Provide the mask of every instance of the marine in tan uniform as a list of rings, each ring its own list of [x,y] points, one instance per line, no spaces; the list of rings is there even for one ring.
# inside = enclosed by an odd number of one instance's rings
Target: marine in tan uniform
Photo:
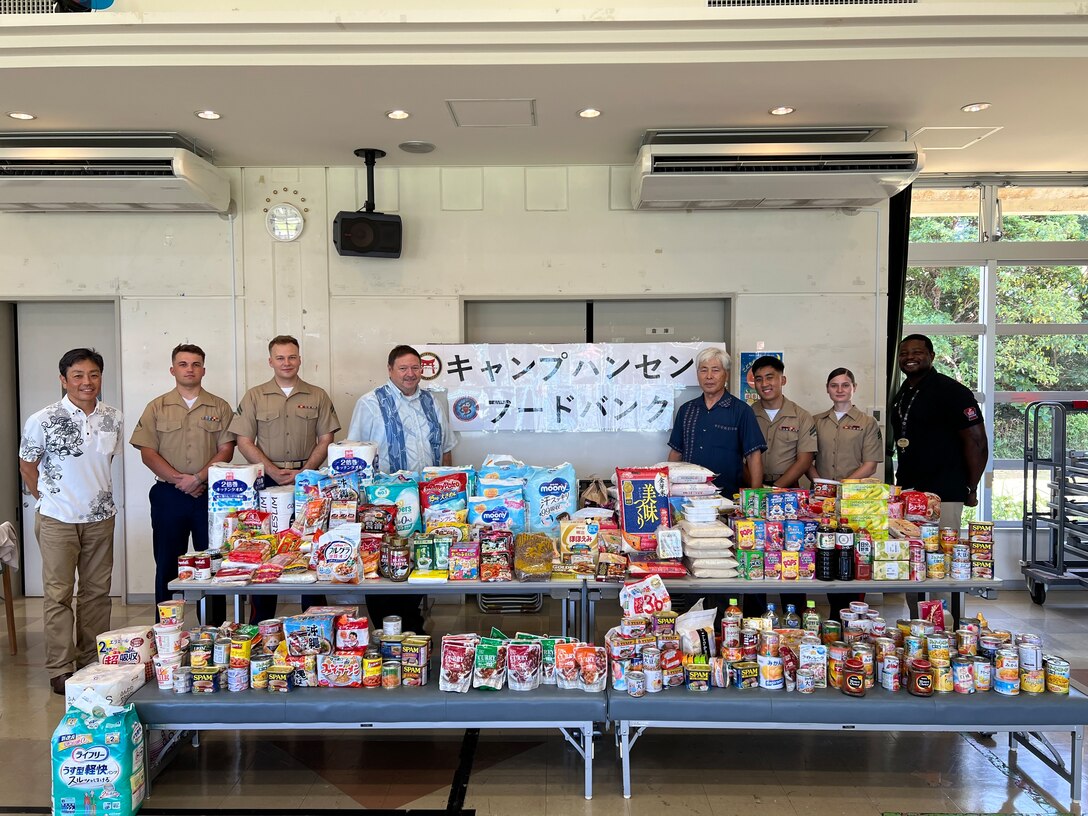
[[[156,565],[155,590],[156,602],[170,598],[168,583],[177,577],[177,558],[187,551],[191,535],[194,549],[202,552],[208,548],[208,503],[206,489],[208,465],[231,460],[235,447],[234,437],[228,430],[233,414],[230,404],[221,398],[204,390],[201,385],[205,372],[205,353],[198,345],[180,344],[172,350],[170,373],[175,379],[175,388],[151,401],[146,407],[130,438],[130,444],[140,450],[142,461],[154,473],[156,480],[149,493],[153,549]]]
[[[866,478],[875,475],[879,463],[884,460],[884,445],[878,422],[873,417],[860,410],[852,401],[857,387],[853,373],[847,368],[835,368],[827,378],[827,391],[834,404],[832,408],[815,416],[818,449],[814,465],[809,471],[809,477],[837,480]]]
[[[230,425],[230,429],[237,437],[238,449],[249,462],[264,465],[266,482],[290,486],[299,470],[320,468],[326,457],[328,446],[341,426],[331,399],[324,390],[301,379],[298,374],[301,363],[298,341],[290,335],[275,337],[269,344],[269,366],[275,371],[272,380],[247,390]]]
[[[806,474],[813,463],[817,449],[817,441],[814,420],[810,414],[783,395],[782,388],[787,382],[782,361],[775,357],[765,356],[757,359],[751,369],[759,400],[753,407],[757,422],[766,440],[767,449],[763,456],[763,484],[787,488],[797,486],[800,478]]]
[[[237,437],[238,449],[250,463],[263,465],[265,473],[264,485],[292,485],[299,471],[318,469],[326,459],[328,447],[341,426],[331,399],[323,389],[303,381],[298,375],[302,360],[298,341],[290,335],[281,335],[270,340],[268,362],[274,373],[272,380],[247,390],[229,427]],[[274,617],[276,606],[276,596],[252,596],[251,623]],[[324,596],[302,595],[303,609],[311,605],[324,603]]]

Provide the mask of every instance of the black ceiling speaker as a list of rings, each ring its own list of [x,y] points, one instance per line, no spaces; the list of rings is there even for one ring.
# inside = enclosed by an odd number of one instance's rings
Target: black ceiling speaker
[[[361,148],[354,151],[355,155],[364,159],[367,169],[367,198],[364,209],[359,211],[341,211],[335,216],[333,224],[333,242],[338,253],[343,256],[390,258],[400,258],[402,242],[402,222],[400,216],[374,212],[374,168],[376,159],[386,156],[385,151],[371,148]]]

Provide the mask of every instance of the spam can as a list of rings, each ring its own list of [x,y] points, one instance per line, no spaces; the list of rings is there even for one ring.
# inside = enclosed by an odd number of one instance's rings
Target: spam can
[[[752,661],[741,661],[730,665],[730,685],[739,689],[754,688],[759,685],[759,667],[757,663]]]
[[[1060,657],[1048,655],[1044,658],[1045,672],[1045,684],[1048,692],[1060,694],[1069,694],[1070,664]]]

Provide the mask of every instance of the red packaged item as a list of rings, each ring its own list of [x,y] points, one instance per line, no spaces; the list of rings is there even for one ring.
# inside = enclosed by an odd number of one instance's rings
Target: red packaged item
[[[468,692],[472,683],[475,655],[475,638],[448,636],[442,639],[440,659],[439,687],[442,691],[462,693]]]
[[[362,566],[364,580],[372,580],[380,578],[380,553],[384,535],[363,533],[360,540],[359,555]]]
[[[253,573],[251,579],[251,583],[273,583],[277,581],[287,565],[291,563],[296,556],[292,553],[282,553],[274,556],[267,562],[260,565]]]
[[[271,513],[254,509],[247,509],[234,512],[235,531],[242,531],[257,534],[271,534]]]
[[[619,496],[618,515],[624,538],[635,550],[646,551],[656,548],[656,531],[659,526],[671,527],[668,467],[654,468],[617,468],[616,474]]]
[[[361,525],[363,533],[383,534],[391,538],[396,536],[396,505],[386,505],[363,504],[358,507],[356,519]]]
[[[585,645],[572,642],[556,643],[555,652],[556,667],[555,671],[556,681],[558,689],[579,689],[579,669],[576,654],[578,646]]]
[[[926,601],[919,601],[919,615],[920,619],[930,622],[934,625],[936,632],[945,632],[944,619],[944,609],[942,600],[928,600]]]
[[[655,575],[671,578],[682,578],[687,576],[688,571],[681,559],[658,559],[655,553],[629,553],[628,573],[633,578]]]
[[[903,492],[900,497],[903,504],[903,515],[907,521],[918,522],[932,522],[939,521],[941,509],[939,497],[935,494],[909,490]]]
[[[334,621],[335,634],[334,641],[334,649],[337,654],[364,654],[370,642],[369,631],[369,619],[365,616],[359,617],[349,614],[340,614]]]
[[[460,501],[459,509],[467,508],[467,473],[462,471],[443,475],[419,483],[420,502],[421,510],[425,510],[431,507],[450,507]]]
[[[277,550],[277,554],[287,553],[296,554],[301,551],[303,540],[298,531],[290,528],[289,528],[278,533]]]
[[[480,555],[480,580],[490,582],[513,581],[513,533],[508,530],[494,529],[479,531]]]
[[[607,653],[606,648],[587,645],[576,648],[576,659],[579,670],[579,687],[583,690],[589,692],[601,692],[605,690],[608,676]]]
[[[511,691],[530,691],[538,688],[541,680],[543,656],[542,651],[542,644],[538,641],[532,642],[513,642],[508,645],[506,656],[507,684]]]

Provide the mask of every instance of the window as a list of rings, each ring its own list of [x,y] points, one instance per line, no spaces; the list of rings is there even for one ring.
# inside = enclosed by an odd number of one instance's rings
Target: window
[[[932,337],[937,357],[935,367],[979,393],[991,445],[990,473],[984,479],[977,516],[1013,525],[1023,519],[1024,414],[1027,403],[1042,399],[1065,401],[1083,399],[1088,387],[1088,186],[1085,179],[1063,178],[1062,185],[999,177],[973,179],[944,179],[933,181],[946,186],[926,188],[917,182],[912,194],[911,241],[904,316],[904,333],[919,332]],[[1068,426],[1067,450],[1088,450],[1088,416],[1071,415]],[[1049,456],[1050,430],[1042,429],[1038,452]]]

